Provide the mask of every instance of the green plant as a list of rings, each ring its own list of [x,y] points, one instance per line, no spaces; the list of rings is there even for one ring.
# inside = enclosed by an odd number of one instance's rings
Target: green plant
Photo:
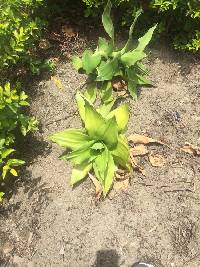
[[[64,154],[60,159],[69,160],[74,164],[74,169],[72,170],[71,181],[71,185],[73,185],[86,177],[86,176],[93,168],[95,175],[101,184],[105,197],[112,185],[115,172],[118,166],[130,170],[130,159],[128,143],[123,133],[126,129],[129,115],[128,112],[128,108],[126,104],[119,107],[111,111],[110,112],[111,106],[108,107],[106,111],[102,106],[97,111],[89,101],[84,96],[79,93],[76,96],[80,115],[85,126],[85,129],[69,129],[52,135],[50,139],[66,149],[70,149],[72,152]]]
[[[141,18],[140,25],[139,33],[143,32],[144,29],[156,21],[158,24],[158,29],[157,33],[159,33],[166,36],[173,45],[175,49],[188,50],[194,52],[199,51],[200,47],[199,45],[200,39],[198,32],[200,27],[200,0],[148,0],[144,1],[138,0],[133,1],[131,0],[113,0],[115,7],[118,8],[118,14],[121,19],[122,25],[129,25],[135,15],[136,11],[139,7],[143,8],[144,12]],[[103,5],[105,4],[106,0],[81,0],[86,4],[87,8],[86,12],[88,16],[100,13]]]
[[[13,65],[17,63],[25,63],[30,65],[30,60],[32,60],[32,65],[34,62],[34,58],[36,61],[35,48],[35,43],[41,35],[42,28],[46,25],[46,22],[37,15],[38,9],[44,5],[44,0],[0,0],[0,70]]]
[[[12,147],[15,141],[15,132],[18,128],[24,136],[31,131],[37,130],[37,122],[35,118],[26,116],[22,111],[22,108],[27,106],[30,104],[26,101],[28,97],[23,90],[18,95],[19,85],[17,89],[11,89],[10,83],[6,83],[4,87],[0,86],[0,181],[5,178],[8,172],[17,177],[17,172],[14,167],[24,164],[24,161],[14,158],[9,157],[16,151]],[[3,195],[3,192],[0,192],[0,200]]]
[[[133,32],[135,24],[138,18],[142,11],[141,10],[137,11],[135,18],[130,28],[129,33],[129,38],[126,44],[122,49],[118,49],[115,43],[114,36],[114,27],[110,16],[111,8],[111,4],[110,0],[109,0],[104,10],[102,17],[102,22],[105,30],[109,36],[111,40],[107,40],[103,38],[99,38],[98,46],[94,53],[92,51],[88,50],[85,51],[81,59],[77,56],[73,58],[73,63],[74,67],[78,70],[83,70],[89,77],[90,81],[96,82],[97,86],[105,84],[105,82],[112,80],[116,77],[120,77],[127,85],[130,93],[132,97],[137,98],[137,85],[145,84],[151,84],[145,77],[147,72],[144,66],[140,61],[146,57],[144,50],[150,41],[154,32],[156,25],[149,29],[145,35],[138,40],[138,44],[134,47],[133,42]],[[111,89],[106,86],[109,90]],[[112,82],[110,85],[112,86]]]

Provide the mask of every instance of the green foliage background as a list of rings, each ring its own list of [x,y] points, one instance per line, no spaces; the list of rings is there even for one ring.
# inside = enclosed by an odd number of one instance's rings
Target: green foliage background
[[[175,49],[188,50],[194,52],[200,50],[200,0],[132,0],[112,0],[113,4],[118,8],[116,14],[120,18],[122,25],[131,24],[132,19],[135,15],[136,11],[139,7],[143,8],[144,12],[140,20],[140,30],[155,23],[158,23],[158,32],[166,35],[171,41]],[[102,8],[105,4],[107,0],[83,0],[87,7],[86,15],[92,15],[96,14],[101,13]]]

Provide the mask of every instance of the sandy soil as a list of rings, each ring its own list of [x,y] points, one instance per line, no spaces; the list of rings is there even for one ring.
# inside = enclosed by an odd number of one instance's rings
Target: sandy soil
[[[27,162],[27,166],[15,184],[15,190],[8,201],[4,202],[0,209],[0,256],[2,266],[24,266],[94,266],[131,266],[140,260],[148,262],[157,267],[200,267],[200,164],[199,157],[180,152],[178,148],[188,142],[200,146],[200,137],[199,133],[200,125],[200,61],[192,56],[186,56],[170,51],[163,46],[153,49],[147,64],[150,70],[150,76],[156,86],[152,88],[141,88],[139,100],[135,102],[131,99],[127,99],[130,105],[131,115],[128,131],[144,134],[164,141],[170,146],[150,146],[149,151],[162,154],[166,160],[166,164],[161,168],[152,167],[144,156],[140,161],[146,171],[146,176],[135,172],[131,180],[131,185],[125,190],[112,190],[108,198],[99,202],[95,201],[93,186],[89,178],[72,190],[69,184],[71,165],[58,159],[62,151],[58,146],[49,142],[47,137],[52,133],[70,127],[80,127],[81,123],[77,113],[74,97],[77,87],[84,83],[85,77],[77,73],[71,67],[69,62],[59,64],[56,75],[63,83],[64,90],[59,90],[50,78],[33,84],[31,94],[31,113],[35,115],[40,122],[40,131],[33,136],[27,138],[22,146],[22,153]]]

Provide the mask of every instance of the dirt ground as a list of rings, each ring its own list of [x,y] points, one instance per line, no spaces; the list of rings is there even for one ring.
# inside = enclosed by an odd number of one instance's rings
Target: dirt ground
[[[187,142],[200,146],[200,137],[199,133],[200,125],[200,61],[193,56],[188,56],[170,51],[163,44],[158,47],[154,47],[147,63],[155,87],[149,88],[141,88],[137,103],[128,97],[131,114],[128,133],[140,133],[166,142],[170,146],[149,146],[150,151],[163,155],[167,163],[162,167],[152,167],[145,156],[139,160],[146,171],[146,177],[136,171],[131,178],[131,185],[125,190],[113,189],[105,200],[95,201],[93,183],[88,179],[73,189],[69,186],[69,179],[71,171],[71,165],[67,162],[57,159],[62,154],[62,149],[48,141],[48,136],[53,133],[69,127],[80,127],[81,123],[78,116],[74,96],[77,88],[85,82],[85,77],[74,71],[68,61],[59,64],[55,76],[61,80],[64,87],[61,91],[49,77],[32,85],[31,94],[31,113],[35,115],[40,122],[40,131],[26,139],[22,147],[23,156],[27,162],[27,166],[15,184],[15,190],[10,197],[0,208],[0,250],[1,266],[65,266],[100,266],[105,267],[130,266],[139,261],[144,261],[152,264],[156,267],[200,267],[200,165],[199,157],[180,152],[179,148]]]

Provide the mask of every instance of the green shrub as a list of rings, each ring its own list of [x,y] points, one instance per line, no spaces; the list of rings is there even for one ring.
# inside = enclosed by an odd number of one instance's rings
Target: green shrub
[[[38,63],[40,60],[40,64],[42,67],[46,67],[42,60],[37,59],[34,45],[41,35],[42,30],[47,23],[42,19],[42,11],[39,9],[46,5],[45,4],[44,0],[0,0],[0,70],[18,63],[25,63],[29,65],[34,74],[39,72],[38,67]]]
[[[134,0],[136,1],[128,0],[116,0],[112,2],[120,9],[122,16],[122,24],[129,24],[140,6],[143,8],[144,12],[140,22],[141,27],[140,29],[142,32],[144,28],[150,25],[155,22],[158,22],[158,27],[159,31],[166,35],[166,36],[170,38],[172,43],[176,49],[180,49],[187,50],[195,52],[200,49],[200,0],[152,0],[146,1]],[[83,0],[88,7],[87,14],[93,14],[101,11],[101,7],[106,3],[106,0]]]
[[[111,39],[107,40],[99,37],[98,46],[94,53],[90,50],[86,50],[83,54],[82,59],[78,57],[73,57],[73,64],[76,69],[84,71],[89,77],[90,82],[88,87],[91,87],[91,83],[98,88],[98,87],[105,88],[102,92],[106,91],[103,97],[104,99],[106,94],[107,96],[110,90],[112,95],[112,83],[110,83],[114,78],[119,77],[128,86],[128,90],[131,96],[135,98],[137,97],[137,85],[145,84],[144,85],[151,83],[145,78],[147,72],[144,66],[142,65],[141,60],[147,56],[144,51],[151,39],[154,31],[156,27],[156,25],[151,28],[147,31],[145,35],[138,39],[138,44],[136,45],[133,44],[133,31],[137,20],[141,13],[141,10],[138,10],[129,31],[129,37],[124,47],[120,49],[116,46],[115,38],[114,33],[114,27],[110,15],[111,7],[111,3],[109,0],[103,12],[102,18],[102,22],[105,30]]]
[[[111,111],[111,105],[107,112],[101,108],[97,111],[89,101],[84,96],[77,92],[77,103],[79,108],[79,112],[85,126],[85,129],[69,129],[55,134],[50,137],[51,140],[66,149],[70,149],[72,152],[64,154],[61,158],[65,160],[70,160],[74,165],[74,169],[72,170],[71,185],[73,185],[86,177],[89,172],[93,170],[102,187],[105,197],[112,185],[115,172],[119,166],[128,170],[130,170],[130,155],[128,143],[124,135],[128,121],[129,114],[128,111],[128,106],[125,104]]]
[[[0,181],[5,178],[7,173],[10,172],[12,175],[17,176],[17,172],[14,167],[24,164],[24,161],[9,157],[16,151],[13,148],[15,141],[15,134],[16,130],[20,130],[21,134],[25,136],[29,132],[37,129],[37,122],[35,118],[24,115],[22,108],[27,106],[30,104],[26,101],[28,97],[23,90],[19,94],[19,85],[17,89],[11,89],[10,83],[6,83],[4,87],[0,87]],[[0,200],[4,193],[0,192]]]

